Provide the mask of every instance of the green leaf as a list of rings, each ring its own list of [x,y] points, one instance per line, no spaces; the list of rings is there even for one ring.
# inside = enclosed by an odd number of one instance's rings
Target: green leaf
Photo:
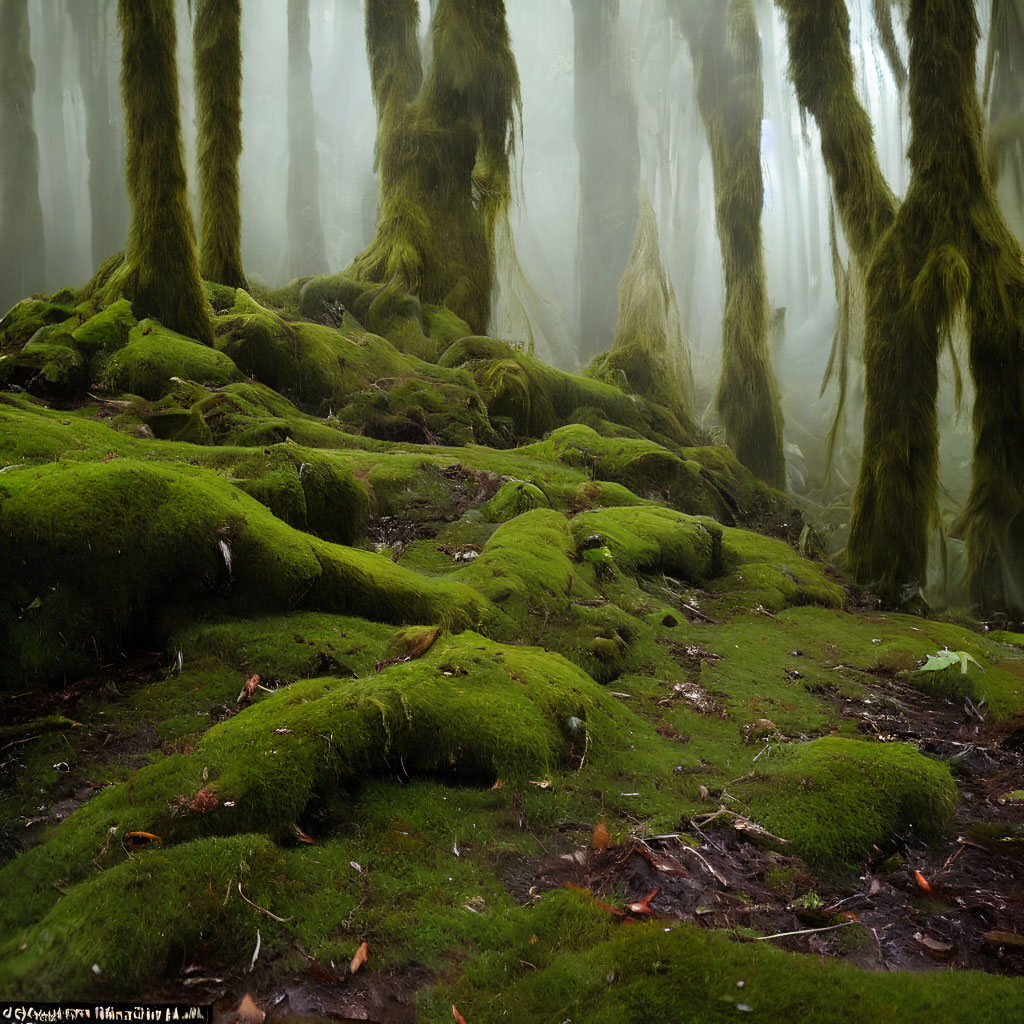
[[[982,671],[984,670],[980,663],[966,651],[954,651],[944,650],[928,657],[925,665],[921,667],[921,671],[939,671],[959,665],[962,674],[966,675],[968,671],[968,663],[972,663]]]

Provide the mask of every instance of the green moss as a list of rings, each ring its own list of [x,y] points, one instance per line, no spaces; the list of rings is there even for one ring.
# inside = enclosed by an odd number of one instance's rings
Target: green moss
[[[131,304],[128,300],[120,300],[91,316],[73,333],[76,344],[80,349],[89,354],[111,353],[123,348],[129,341],[130,332],[136,325],[136,320],[132,313]]]
[[[200,603],[241,610],[277,609],[300,603],[330,611],[361,610],[366,616],[405,621],[478,622],[485,614],[485,602],[464,586],[423,579],[382,557],[342,547],[295,532],[221,477],[192,467],[160,466],[119,458],[113,463],[62,464],[11,471],[0,480],[0,520],[3,524],[0,557],[17,583],[4,594],[5,630],[4,654],[10,673],[49,678],[86,669],[105,653],[160,627],[159,622]],[[117,531],[107,529],[112,509],[117,509]]]
[[[926,840],[936,837],[948,825],[957,801],[956,786],[947,767],[918,753],[912,745],[827,737],[813,742],[787,747],[762,770],[761,777],[737,787],[738,795],[749,802],[756,819],[777,835],[792,842],[796,852],[811,863],[839,865],[855,863],[875,845],[884,845],[909,832]]]
[[[486,953],[477,956],[463,976],[426,992],[420,1007],[424,1020],[439,1023],[450,1018],[452,1003],[468,1021],[495,1022],[510,1018],[542,1021],[585,1020],[594,1024],[690,1019],[712,1022],[736,1020],[745,1007],[768,1020],[780,1021],[806,1016],[831,1024],[844,1021],[869,1022],[882,1017],[921,1024],[936,1020],[995,1024],[1012,1011],[1020,997],[1021,982],[973,972],[906,974],[879,974],[825,961],[820,957],[787,953],[760,942],[743,943],[693,925],[676,925],[666,929],[661,921],[621,927],[586,894],[562,890],[515,919]],[[680,993],[685,993],[685,1018],[680,1018]]]
[[[141,852],[74,887],[42,920],[5,945],[0,970],[0,987],[13,998],[47,999],[59,992],[64,999],[94,999],[97,984],[123,995],[142,994],[167,966],[169,955],[181,957],[212,939],[218,955],[240,959],[255,940],[255,928],[271,931],[268,920],[255,921],[255,912],[237,895],[236,886],[243,883],[248,898],[271,904],[272,876],[284,865],[274,845],[265,836],[245,835],[224,839],[204,839],[166,850],[158,848]]]
[[[502,522],[534,509],[546,507],[550,504],[544,492],[533,484],[519,480],[510,480],[504,484],[484,508],[484,515],[490,522]]]
[[[113,355],[106,366],[106,383],[111,388],[148,398],[160,398],[173,384],[171,377],[188,378],[212,387],[219,387],[242,378],[239,370],[228,356],[163,327],[156,320],[143,320],[130,331],[128,344]]]

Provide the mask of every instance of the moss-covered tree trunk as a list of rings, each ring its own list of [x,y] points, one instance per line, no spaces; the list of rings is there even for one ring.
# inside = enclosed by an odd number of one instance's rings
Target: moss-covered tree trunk
[[[5,0],[0,6],[0,314],[27,295],[44,286],[45,250],[38,178],[39,152],[33,117],[33,96],[35,85],[35,69],[31,58],[27,0]]]
[[[242,266],[238,163],[242,151],[241,112],[242,61],[240,36],[241,20],[241,0],[198,0],[194,24],[194,64],[198,127],[198,157],[200,200],[200,271],[204,279],[237,288],[247,286]]]
[[[584,363],[610,347],[615,332],[617,284],[629,260],[636,226],[640,163],[636,104],[619,35],[619,0],[573,0],[574,46],[574,130],[579,159],[580,200],[579,235],[580,360]]]
[[[380,215],[374,240],[344,274],[356,281],[383,286],[368,314],[371,320],[383,314],[389,300],[396,293],[412,293],[425,302],[444,305],[468,322],[473,331],[484,332],[488,323],[494,268],[494,227],[511,198],[509,163],[519,99],[518,77],[510,46],[503,0],[438,0],[431,23],[431,55],[427,75],[420,85],[420,55],[415,33],[419,15],[416,0],[368,0],[366,11],[366,27],[373,93],[378,115],[377,161],[380,184]]]
[[[695,60],[697,99],[711,152],[715,193],[716,223],[722,251],[726,296],[723,320],[722,369],[715,400],[728,441],[742,464],[774,487],[785,488],[782,410],[768,346],[768,308],[761,228],[763,197],[760,144],[763,103],[760,44],[752,0],[732,0],[710,6],[700,34],[689,32]]]
[[[288,0],[288,135],[289,157],[287,203],[287,244],[282,271],[284,277],[289,278],[326,272],[328,267],[319,198],[319,170],[311,76],[309,0]]]
[[[131,221],[124,261],[106,284],[105,299],[130,298],[136,318],[153,317],[171,329],[210,345],[213,339],[207,299],[200,278],[193,227],[187,201],[187,185],[182,146],[175,51],[176,33],[173,0],[118,0],[118,18],[122,36],[121,84],[125,119],[126,151],[126,181],[131,209]]]

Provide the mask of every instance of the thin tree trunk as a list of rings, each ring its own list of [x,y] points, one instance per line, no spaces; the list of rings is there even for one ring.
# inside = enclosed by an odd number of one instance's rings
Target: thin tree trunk
[[[319,198],[319,171],[311,77],[309,0],[288,0],[288,124],[289,162],[287,208],[287,244],[282,275],[287,278],[325,273],[328,269]]]
[[[179,98],[175,55],[176,33],[173,0],[118,0],[118,14],[122,35],[122,64],[121,83],[125,116],[126,152],[126,180],[131,210],[131,223],[124,261],[107,286],[107,298],[130,297],[136,318],[153,317],[170,329],[212,345],[209,309],[199,272],[192,221],[189,213],[179,114]]]
[[[195,89],[197,100],[199,185],[200,189],[200,270],[204,279],[237,288],[248,288],[242,266],[238,163],[242,148],[241,119],[241,94],[242,60],[240,35],[241,21],[241,0],[198,0],[194,26]]]
[[[574,26],[574,104],[575,136],[580,162],[579,267],[580,309],[580,360],[585,363],[611,346],[615,332],[618,284],[630,257],[637,221],[640,156],[637,126],[637,109],[618,36],[619,0],[573,0]]]
[[[39,150],[33,116],[33,95],[35,84],[35,69],[31,58],[27,0],[5,0],[0,6],[0,155],[0,314],[27,295],[43,287],[45,274],[45,249],[42,211],[39,194]]]

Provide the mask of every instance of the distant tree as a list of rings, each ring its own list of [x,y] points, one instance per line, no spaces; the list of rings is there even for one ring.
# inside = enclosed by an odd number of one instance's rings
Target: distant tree
[[[43,287],[45,270],[45,249],[38,177],[39,150],[33,117],[33,96],[35,84],[35,69],[31,58],[27,0],[4,0],[0,5],[0,314],[25,296]]]
[[[319,188],[319,171],[311,77],[309,0],[288,0],[288,137],[289,159],[287,203],[287,241],[282,269],[283,277],[290,278],[327,272],[328,266],[320,209]]]
[[[200,271],[204,279],[237,288],[248,288],[242,266],[238,163],[242,148],[241,119],[242,56],[241,51],[241,0],[198,0],[193,30],[195,88],[197,104],[200,207]]]
[[[199,272],[193,227],[187,201],[187,186],[180,129],[178,84],[175,57],[176,33],[173,0],[118,0],[118,18],[122,36],[121,86],[125,116],[126,152],[126,181],[131,209],[131,222],[124,260],[106,285],[106,298],[129,297],[136,317],[154,317],[171,329],[211,345],[213,338],[208,305]]]
[[[615,333],[617,285],[630,257],[637,220],[640,156],[637,122],[638,113],[619,27],[619,0],[572,0],[574,31],[574,130],[579,159],[580,200],[579,235],[580,360],[584,363],[610,347]]]
[[[911,181],[903,204],[897,204],[880,173],[871,138],[870,122],[855,96],[849,46],[849,20],[844,0],[778,0],[788,19],[791,72],[800,100],[816,118],[845,233],[852,250],[867,268],[865,343],[866,403],[863,458],[852,511],[848,556],[854,576],[893,603],[915,596],[925,577],[929,529],[937,511],[937,430],[938,351],[957,323],[966,327],[975,390],[972,489],[958,526],[966,539],[971,593],[983,609],[1024,613],[1024,310],[1024,254],[1006,226],[995,201],[983,144],[983,123],[976,87],[976,49],[979,31],[973,5],[957,0],[911,0],[908,13]]]
[[[71,3],[69,8],[78,50],[78,71],[81,84],[86,124],[86,142],[89,170],[89,188],[91,219],[91,253],[93,264],[97,266],[124,246],[128,228],[128,216],[124,180],[124,137],[121,129],[122,115],[117,91],[110,88],[110,73],[115,35],[115,7],[111,0],[102,0],[97,4]]]
[[[741,463],[772,486],[785,489],[783,422],[778,386],[771,363],[768,339],[768,306],[761,223],[763,188],[760,145],[763,104],[760,43],[752,0],[695,4],[687,0],[675,0],[674,11],[690,44],[695,66],[697,101],[711,153],[714,182],[716,224],[721,247],[726,294],[722,330],[722,368],[715,400],[728,442]]]
[[[487,328],[494,271],[494,233],[497,220],[506,211],[511,195],[509,164],[519,103],[519,80],[509,41],[503,0],[437,0],[431,24],[430,64],[423,78],[417,41],[418,5],[417,0],[367,0],[366,29],[373,95],[378,118],[376,154],[380,185],[380,215],[374,240],[344,273],[353,280],[382,286],[375,306],[382,310],[393,293],[415,293],[425,302],[444,304],[480,333]]]

